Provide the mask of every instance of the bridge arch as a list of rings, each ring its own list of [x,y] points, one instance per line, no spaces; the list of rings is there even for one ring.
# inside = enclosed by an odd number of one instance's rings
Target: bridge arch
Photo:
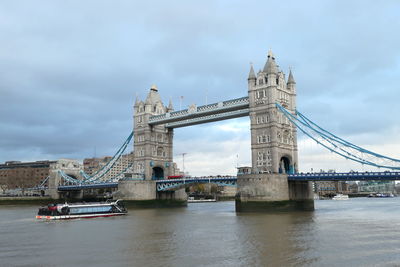
[[[156,166],[152,168],[152,180],[160,180],[164,179],[164,170],[163,168],[159,166]]]
[[[279,161],[279,173],[290,174],[294,172],[294,167],[290,156],[285,155],[281,157]]]

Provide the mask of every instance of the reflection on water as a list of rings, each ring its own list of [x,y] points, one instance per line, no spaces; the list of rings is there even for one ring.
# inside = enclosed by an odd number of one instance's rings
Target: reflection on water
[[[316,211],[268,214],[236,214],[234,210],[234,202],[194,203],[185,208],[166,209],[129,209],[129,215],[121,217],[49,222],[34,220],[37,206],[0,206],[0,252],[1,266],[157,266],[375,266],[395,266],[400,263],[400,213],[400,198],[386,199],[370,199],[364,198],[345,201],[316,201]]]

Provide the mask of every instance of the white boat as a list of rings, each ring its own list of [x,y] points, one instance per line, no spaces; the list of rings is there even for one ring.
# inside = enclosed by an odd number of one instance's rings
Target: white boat
[[[367,197],[372,198],[390,198],[394,197],[394,194],[390,193],[372,193]]]
[[[339,194],[335,195],[332,199],[333,200],[348,200],[349,198],[349,196],[344,194]]]
[[[121,200],[110,202],[83,203],[50,204],[46,207],[39,208],[38,214],[35,219],[58,220],[84,218],[107,217],[125,215],[127,212]]]
[[[189,203],[193,203],[208,202],[216,202],[216,199],[196,199],[193,197],[189,197],[187,201]]]

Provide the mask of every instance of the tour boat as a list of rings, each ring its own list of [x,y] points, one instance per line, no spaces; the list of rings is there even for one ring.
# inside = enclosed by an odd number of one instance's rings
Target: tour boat
[[[47,207],[43,207],[39,208],[38,215],[35,217],[38,219],[57,220],[70,219],[85,218],[106,217],[125,215],[127,212],[121,200],[117,200],[112,202],[80,203],[49,204]]]
[[[347,195],[342,194],[338,194],[336,195],[331,199],[336,200],[348,200],[349,198],[349,196]]]

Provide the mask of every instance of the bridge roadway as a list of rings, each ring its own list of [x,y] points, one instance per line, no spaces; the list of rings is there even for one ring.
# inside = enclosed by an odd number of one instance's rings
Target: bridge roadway
[[[347,173],[300,173],[288,175],[288,180],[291,181],[358,181],[377,180],[381,181],[394,180],[400,180],[400,172],[349,172]],[[235,186],[237,181],[237,176],[211,176],[207,177],[190,177],[183,179],[156,180],[157,191],[166,191],[173,188],[181,187],[187,184],[202,183],[214,183],[223,186]],[[72,185],[62,185],[58,187],[58,191],[77,191],[85,189],[114,188],[118,188],[118,182],[111,182],[109,183],[96,183]]]
[[[210,104],[198,107],[194,106],[191,108],[178,111],[169,112],[165,114],[151,116],[149,119],[149,125],[155,126],[153,125],[165,124],[165,127],[170,128],[176,128],[211,122],[233,118],[237,118],[247,116],[249,115],[249,101],[248,97],[242,97],[236,99]]]

